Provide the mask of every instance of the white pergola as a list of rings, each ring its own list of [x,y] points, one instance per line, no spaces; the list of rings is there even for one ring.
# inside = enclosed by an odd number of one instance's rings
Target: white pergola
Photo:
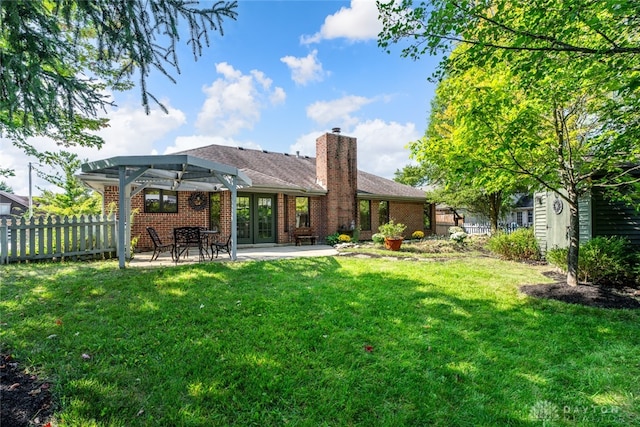
[[[78,177],[90,187],[100,192],[107,186],[119,186],[118,237],[118,247],[119,267],[124,269],[126,260],[130,258],[130,245],[125,242],[131,241],[131,228],[129,222],[131,210],[131,198],[146,188],[163,189],[174,191],[201,191],[212,192],[225,188],[231,192],[231,218],[232,260],[237,259],[237,240],[236,213],[237,189],[251,186],[252,182],[244,173],[235,167],[210,161],[197,157],[186,155],[158,155],[154,156],[120,156],[82,164],[82,172]]]

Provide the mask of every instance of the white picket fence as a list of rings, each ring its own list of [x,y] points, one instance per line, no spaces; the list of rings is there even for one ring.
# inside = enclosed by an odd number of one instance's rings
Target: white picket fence
[[[87,215],[76,217],[66,217],[52,216],[36,218],[2,219],[0,223],[0,264],[6,264],[16,262],[27,262],[43,260],[59,260],[107,258],[115,257],[117,250],[117,220],[115,216]]]
[[[480,235],[484,234],[489,235],[491,234],[491,226],[488,224],[478,224],[470,225],[464,224],[463,228],[467,234],[472,235]],[[499,225],[499,231],[509,234],[518,229],[523,227],[516,224],[508,224],[506,225]]]

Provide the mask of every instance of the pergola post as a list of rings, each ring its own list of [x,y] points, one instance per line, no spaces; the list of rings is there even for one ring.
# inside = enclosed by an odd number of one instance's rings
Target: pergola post
[[[231,257],[234,262],[237,258],[237,177],[233,176],[230,190],[231,192],[231,228],[232,252]]]
[[[126,166],[119,166],[119,202],[118,206],[119,210],[118,217],[118,248],[119,268],[125,268],[126,254],[126,249],[127,245],[125,244],[126,240],[127,205],[126,201],[127,195],[125,190],[126,172]]]

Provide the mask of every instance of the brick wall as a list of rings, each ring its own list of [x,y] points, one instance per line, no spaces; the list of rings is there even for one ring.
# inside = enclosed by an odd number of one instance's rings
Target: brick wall
[[[192,192],[178,192],[178,213],[144,213],[144,190],[131,198],[131,212],[138,211],[133,217],[133,226],[131,232],[132,239],[138,238],[135,251],[147,251],[153,249],[153,244],[146,230],[149,226],[154,227],[163,241],[167,240],[172,237],[174,227],[189,226],[209,226],[209,208],[197,211],[189,207],[189,198]],[[106,187],[104,195],[105,211],[109,212],[113,209],[118,216],[118,187]],[[225,224],[227,234],[230,229],[230,192],[223,192],[222,203],[223,208],[222,233],[225,233]]]
[[[423,212],[424,206],[422,203],[406,202],[401,202],[389,201],[389,218],[397,222],[405,224],[407,227],[405,231],[405,238],[410,238],[413,232],[418,230],[423,231],[426,235],[431,234],[431,230],[425,230],[423,222]],[[382,225],[379,220],[378,207],[380,200],[371,200],[371,230],[361,230],[359,238],[362,240],[370,240],[373,234],[377,233],[380,225]]]
[[[343,136],[338,133],[328,133],[323,135],[316,140],[316,172],[318,181],[327,191],[326,201],[322,205],[322,215],[326,222],[326,229],[325,233],[330,234],[343,227],[349,228],[352,221],[357,221],[357,202],[356,198],[357,186],[357,138]]]

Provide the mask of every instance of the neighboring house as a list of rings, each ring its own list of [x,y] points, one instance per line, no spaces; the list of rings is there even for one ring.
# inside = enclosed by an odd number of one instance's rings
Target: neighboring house
[[[17,216],[21,216],[28,212],[29,204],[28,197],[18,196],[8,192],[0,190],[0,218],[9,218]]]
[[[301,227],[311,227],[321,241],[334,232],[353,234],[358,228],[360,240],[370,239],[380,225],[392,218],[407,225],[407,237],[417,230],[430,234],[431,230],[425,230],[423,214],[428,208],[424,191],[389,180],[357,169],[357,139],[339,134],[339,128],[332,133],[326,133],[316,140],[316,158],[311,157],[216,145],[212,145],[177,153],[236,168],[250,178],[251,186],[238,189],[236,204],[238,244],[272,243],[277,244],[289,244],[295,242],[295,229]],[[214,191],[174,191],[154,188],[150,185],[131,197],[131,208],[137,210],[133,220],[132,237],[139,237],[136,248],[143,250],[153,248],[145,227],[153,226],[161,236],[169,236],[175,226],[201,226],[219,229],[224,236],[231,233],[231,192],[218,188]],[[118,202],[118,184],[102,183],[105,207]]]
[[[534,224],[533,196],[529,194],[517,194],[512,196],[512,208],[504,217],[500,219],[499,223],[507,226],[528,227]],[[465,224],[470,225],[489,224],[490,222],[489,218],[485,216],[466,212],[465,209],[458,210],[463,217]]]
[[[579,200],[580,233],[580,242],[584,243],[592,238],[602,236],[624,236],[635,246],[640,247],[640,212],[631,207],[620,202],[613,202],[604,198],[601,191],[595,190]],[[569,227],[569,208],[567,202],[553,192],[535,193],[534,201],[535,217],[535,234],[543,252],[554,247],[563,248],[569,245],[568,231]]]
[[[490,222],[489,218],[483,215],[471,213],[463,208],[455,210],[444,205],[438,205],[436,217],[437,227],[437,234],[442,235],[448,235],[448,228],[455,225],[462,227],[471,234],[485,234],[490,232]],[[528,194],[518,194],[513,196],[513,207],[499,222],[500,226],[513,230],[518,227],[529,227],[534,225],[534,219],[533,196]]]

